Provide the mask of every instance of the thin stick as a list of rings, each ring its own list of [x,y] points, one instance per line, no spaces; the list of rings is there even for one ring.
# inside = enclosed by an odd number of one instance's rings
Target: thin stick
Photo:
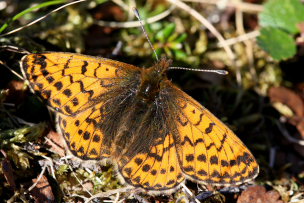
[[[52,165],[54,165],[53,160],[49,157],[42,155],[42,157],[49,161],[49,165],[51,170],[52,176],[54,179],[55,180],[57,180],[55,174],[54,166]]]
[[[130,186],[125,186],[127,187],[111,190],[106,192],[102,192],[94,195],[89,198],[85,201],[85,203],[89,203],[91,201],[96,198],[103,197],[107,197],[114,194],[119,193],[126,192],[132,189],[132,187]]]
[[[42,177],[46,169],[47,165],[44,165],[44,166],[36,181],[28,190],[29,191],[31,191],[38,183]]]
[[[0,60],[0,64],[2,65],[6,68],[12,73],[18,77],[19,79],[24,80],[24,78],[15,71],[13,70]]]
[[[53,13],[54,13],[68,6],[82,2],[86,1],[88,0],[76,0],[78,1],[71,2],[64,5],[56,9],[55,9],[47,14],[27,24],[11,31],[7,33],[0,35],[0,37],[6,36],[17,32],[36,23],[44,19]]]
[[[226,43],[224,38],[209,21],[205,18],[199,13],[198,12],[179,0],[166,0],[168,1],[182,9],[186,11],[195,18],[203,24],[218,40],[223,46],[223,47],[233,64],[233,62],[235,58],[235,56],[231,49]]]
[[[69,169],[71,170],[72,174],[76,179],[78,182],[88,194],[92,197],[92,193],[83,185],[81,180],[77,177],[76,173],[75,173],[70,165],[68,165]]]
[[[120,192],[116,193],[116,197],[114,201],[114,203],[118,203],[119,197],[120,197],[120,193],[118,193]]]
[[[13,52],[23,54],[29,54],[32,52],[30,52],[25,49],[18,47],[10,45],[2,45],[1,44],[0,49],[2,49]]]
[[[138,19],[141,25],[141,28],[144,34],[145,35],[148,42],[150,46],[154,53],[157,60],[158,62],[159,60],[158,56],[152,44],[146,31],[142,22],[141,18],[137,9],[135,8],[133,8],[134,13],[135,15]]]
[[[264,6],[255,4],[242,2],[238,1],[229,1],[226,6],[229,7],[233,7],[240,10],[244,12],[253,13],[258,13],[262,11],[263,11],[263,7]],[[207,4],[211,4],[216,5],[218,4],[220,0],[182,0],[185,2],[194,2]]]
[[[304,140],[300,140],[292,137],[286,129],[287,128],[284,128],[282,124],[278,121],[275,121],[275,123],[284,137],[289,141],[293,143],[295,143],[299,145],[304,146]]]
[[[225,45],[231,46],[231,45],[241,42],[252,39],[254,39],[260,35],[260,31],[258,30],[256,30],[239,36],[238,37],[232,38],[225,40]],[[224,46],[220,41],[217,45],[217,47],[221,47],[220,48]]]
[[[257,78],[255,69],[254,64],[253,46],[253,42],[250,40],[245,40],[244,43],[246,48],[246,52],[249,66],[249,71],[252,76],[253,79],[256,83]],[[242,35],[246,34],[245,31],[244,24],[244,20],[243,12],[237,8],[235,17],[236,19],[236,23],[237,31],[238,35]],[[240,71],[239,69],[238,67],[238,71]]]
[[[181,185],[185,191],[187,193],[193,198],[196,203],[200,203],[200,202],[195,196],[194,194],[193,196],[193,194],[189,189],[184,183],[181,183]]]
[[[115,47],[113,51],[112,50],[112,55],[115,56],[119,55],[118,54],[121,50],[123,45],[122,41],[118,41],[118,42]]]
[[[167,69],[172,70],[172,69],[181,70],[187,70],[191,71],[204,72],[216,73],[222,75],[227,75],[228,73],[228,71],[224,70],[216,70],[200,69],[189,68],[183,67],[170,67]]]
[[[108,21],[104,21],[100,20],[95,22],[94,23],[100,26],[116,28],[132,28],[141,26],[141,24],[139,21],[130,21],[124,22]],[[156,22],[170,15],[171,13],[175,8],[175,7],[173,4],[170,8],[159,14],[150,18],[146,19],[142,24],[145,25],[146,23],[149,24]]]
[[[121,7],[125,10],[128,11],[129,10],[129,6],[121,0],[112,0],[112,1]]]

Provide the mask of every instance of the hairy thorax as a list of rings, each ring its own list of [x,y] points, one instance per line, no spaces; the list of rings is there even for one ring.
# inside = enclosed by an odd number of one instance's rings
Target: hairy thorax
[[[158,104],[162,102],[161,93],[163,87],[168,81],[166,77],[166,71],[169,65],[170,64],[166,61],[160,63],[147,69],[142,69],[137,85],[132,88],[128,87],[131,91],[128,93],[124,91],[122,97],[118,97],[108,106],[112,109],[105,109],[105,114],[108,114],[107,119],[103,121],[101,128],[104,132],[106,136],[104,141],[111,150],[113,156],[118,158],[124,155],[132,156],[138,153],[143,153],[149,151],[148,146],[157,139],[165,136],[167,130],[164,113],[166,109],[160,109]],[[148,144],[143,144],[145,142]]]

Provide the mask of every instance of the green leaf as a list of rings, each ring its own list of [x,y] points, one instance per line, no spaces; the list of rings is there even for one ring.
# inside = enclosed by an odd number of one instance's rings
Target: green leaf
[[[168,44],[171,49],[181,50],[182,48],[182,44],[180,44],[182,43],[172,42]]]
[[[175,32],[173,33],[169,36],[167,41],[170,42],[171,42],[175,41],[178,36],[178,33]]]
[[[184,51],[180,50],[174,50],[174,54],[176,58],[176,59],[181,60],[185,59],[186,57],[187,59],[187,55]]]
[[[172,24],[167,25],[164,30],[163,29],[165,39],[168,39],[169,38],[172,33],[173,35],[174,30],[175,32],[175,27],[176,27],[174,23],[170,23]]]
[[[175,40],[173,41],[181,43],[185,41],[187,37],[187,35],[188,34],[184,33],[181,35]]]
[[[64,173],[68,172],[69,166],[70,165],[62,164],[56,172],[57,173],[60,175],[64,174]]]
[[[257,38],[259,46],[261,47],[273,57],[274,59],[279,60],[283,60],[291,57],[295,55],[296,51],[296,47],[295,42],[292,36],[291,36],[287,33],[279,29],[278,29],[271,27],[266,27],[261,29],[261,35]]]
[[[289,32],[293,34],[299,33],[299,29],[297,28],[297,24],[301,23],[299,22],[304,22],[304,5],[299,1],[301,0],[269,0],[264,6],[264,10],[260,13],[259,17],[260,25],[264,27],[268,27],[266,26],[280,28]]]
[[[17,129],[13,129],[0,132],[0,147],[10,143],[24,143],[28,142],[33,141],[40,137],[43,133],[47,127],[47,124],[45,123],[40,123],[32,126],[24,127]]]
[[[172,23],[168,25],[163,29],[161,30],[156,34],[156,39],[157,39],[162,42],[165,42],[174,31],[175,29],[175,24]]]

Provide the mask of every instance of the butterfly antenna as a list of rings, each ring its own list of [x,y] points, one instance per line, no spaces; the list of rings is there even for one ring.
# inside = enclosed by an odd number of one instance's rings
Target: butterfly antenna
[[[222,75],[227,75],[229,72],[225,70],[216,70],[200,69],[186,68],[184,67],[170,67],[167,69],[172,70],[172,69],[179,70],[186,70],[190,71],[205,72],[216,73]]]
[[[134,7],[133,10],[135,15],[139,21],[141,26],[141,28],[144,34],[145,35],[148,42],[150,46],[154,53],[157,60],[158,62],[159,60],[158,56],[150,40],[146,31],[144,27],[144,25],[141,18],[139,13],[137,9]]]

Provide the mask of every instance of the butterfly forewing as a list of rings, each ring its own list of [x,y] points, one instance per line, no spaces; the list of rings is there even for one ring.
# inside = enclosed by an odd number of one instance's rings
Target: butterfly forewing
[[[108,59],[69,53],[51,52],[50,53],[26,55],[21,62],[23,73],[30,82],[32,89],[38,92],[43,98],[48,99],[48,104],[57,111],[66,115],[74,115],[93,106],[97,103],[101,101],[100,97],[112,89],[122,85],[122,82],[132,77],[134,72],[140,72],[137,67]]]
[[[76,54],[55,52],[26,55],[21,61],[22,72],[29,81],[31,88],[45,99],[47,99],[49,106],[53,108],[58,114],[58,129],[65,138],[70,149],[73,154],[79,157],[87,159],[101,159],[109,156],[109,146],[103,145],[104,134],[98,125],[105,116],[102,112],[103,107],[106,103],[110,103],[111,98],[116,96],[117,92],[127,90],[127,82],[134,80],[139,76],[140,71],[137,67],[108,59],[94,57]]]
[[[177,144],[179,161],[181,167],[184,174],[194,180],[199,182],[217,185],[234,185],[246,182],[256,177],[258,173],[258,166],[253,156],[241,141],[232,131],[205,108],[188,95],[177,88],[172,86],[170,91],[174,95],[175,101],[176,120],[175,120],[177,131],[176,135],[179,141]]]

